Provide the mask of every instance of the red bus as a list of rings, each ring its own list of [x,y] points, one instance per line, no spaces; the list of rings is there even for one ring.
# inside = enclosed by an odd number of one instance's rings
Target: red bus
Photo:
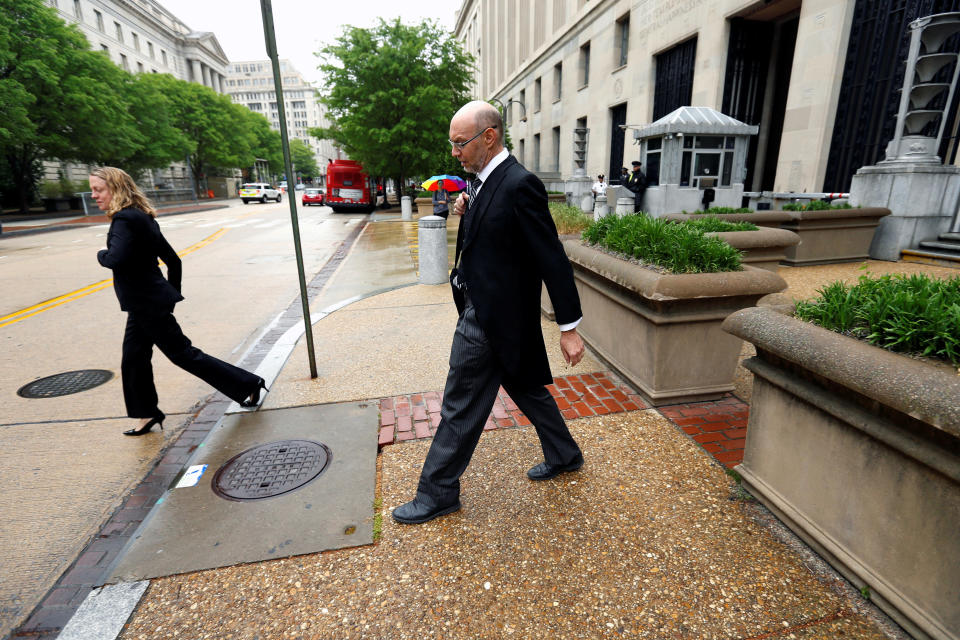
[[[360,163],[350,160],[336,159],[329,162],[327,167],[325,204],[331,207],[336,212],[360,211],[369,213],[375,210],[375,195],[376,191],[373,180],[367,176]]]

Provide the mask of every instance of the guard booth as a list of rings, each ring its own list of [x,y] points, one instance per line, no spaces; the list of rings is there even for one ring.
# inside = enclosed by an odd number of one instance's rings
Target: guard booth
[[[758,126],[748,125],[707,107],[686,106],[678,109],[649,125],[634,130],[634,137],[640,143],[640,159],[647,186],[643,201],[643,210],[654,216],[670,213],[691,212],[715,206],[742,207],[749,137],[758,133]]]

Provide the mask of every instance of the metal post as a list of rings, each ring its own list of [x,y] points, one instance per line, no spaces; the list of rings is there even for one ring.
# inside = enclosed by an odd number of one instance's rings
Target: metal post
[[[279,119],[285,171],[288,176],[293,176],[293,171],[285,115],[281,76],[277,52],[271,0],[261,0],[264,32],[267,52],[272,64]],[[295,198],[288,195],[291,217],[304,323],[311,378],[318,378],[316,363],[307,289],[306,285]]]

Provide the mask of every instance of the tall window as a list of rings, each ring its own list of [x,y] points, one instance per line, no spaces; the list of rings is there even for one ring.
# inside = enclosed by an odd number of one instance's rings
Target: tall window
[[[120,22],[114,22],[117,40],[122,44],[124,43],[123,31]]]
[[[553,152],[552,171],[560,171],[560,126],[555,126],[552,131],[553,145]]]
[[[525,156],[525,139],[520,139],[518,147],[518,151],[517,158],[520,164],[524,164]]]
[[[122,68],[126,71],[129,71],[129,63],[126,55],[121,53],[120,55]]]
[[[553,97],[554,101],[560,101],[562,94],[562,62],[558,62],[554,67],[554,92]]]
[[[138,73],[142,73],[145,71],[144,66],[142,62],[137,62],[137,67]]]
[[[134,33],[132,33],[132,38],[135,50],[139,52],[140,50],[140,43],[138,34]]]
[[[579,86],[583,87],[589,84],[590,51],[590,43],[588,42],[580,47],[579,62]]]
[[[534,135],[533,144],[533,154],[532,163],[534,172],[540,171],[541,142],[540,134],[538,133]]]
[[[153,43],[148,41],[148,52],[151,59],[155,59],[155,55]]]
[[[629,27],[630,23],[629,12],[616,21],[616,28],[615,32],[617,57],[616,66],[621,67],[627,64],[629,44]]]
[[[109,57],[109,48],[107,45],[103,44],[101,44],[101,50],[107,54]]]
[[[162,60],[164,66],[168,66],[167,56],[167,52],[165,50],[161,50],[161,54]]]
[[[533,111],[535,112],[539,112],[541,108],[542,90],[542,77],[537,77],[534,84]]]
[[[74,13],[77,20],[82,22],[83,16],[81,4],[80,0],[74,0]]]
[[[94,10],[95,16],[96,25],[99,31],[104,32],[104,25],[102,13],[100,11]]]
[[[519,101],[521,105],[521,118],[525,120],[527,107],[526,102],[526,94],[525,89],[520,91],[519,97]]]
[[[656,82],[655,86],[653,120],[657,120],[682,106],[687,106],[691,104],[696,52],[697,39],[694,37],[656,56]]]

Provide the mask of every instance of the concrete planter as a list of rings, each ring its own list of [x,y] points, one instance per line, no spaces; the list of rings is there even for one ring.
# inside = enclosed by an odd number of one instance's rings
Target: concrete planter
[[[744,271],[702,274],[662,275],[573,240],[565,240],[563,245],[573,267],[584,316],[578,330],[590,347],[633,385],[655,406],[712,399],[731,391],[742,342],[721,330],[721,323],[733,311],[754,305],[762,296],[784,290],[787,284],[775,273],[747,266]]]
[[[868,259],[870,246],[875,232],[882,218],[890,214],[890,210],[885,208],[857,208],[835,210],[788,212],[792,219],[781,224],[782,228],[795,232],[800,236],[800,244],[787,250],[784,264],[793,265],[808,265],[858,261]]]
[[[960,639],[960,439],[960,380],[954,371],[898,355],[765,308],[752,308],[733,313],[723,324],[725,330],[756,345],[757,355],[743,363],[755,375],[744,461],[736,468],[750,492],[857,586],[869,586],[872,600],[917,638]]]
[[[715,232],[705,234],[715,236],[742,252],[743,256],[742,260],[743,264],[776,272],[780,263],[785,257],[788,250],[794,249],[801,239],[796,233],[783,229],[762,227],[755,231]]]
[[[552,202],[567,203],[567,197],[565,193],[560,194],[548,194],[548,202]]]
[[[433,215],[433,207],[432,198],[417,197],[414,202],[417,209],[418,216],[422,216]]]
[[[758,211],[751,213],[729,214],[699,214],[699,215],[676,213],[672,214],[665,214],[663,217],[670,220],[679,221],[698,218],[704,215],[710,215],[724,221],[733,222],[751,222],[756,225],[761,227],[780,228],[782,224],[793,219],[789,212],[781,211]]]

